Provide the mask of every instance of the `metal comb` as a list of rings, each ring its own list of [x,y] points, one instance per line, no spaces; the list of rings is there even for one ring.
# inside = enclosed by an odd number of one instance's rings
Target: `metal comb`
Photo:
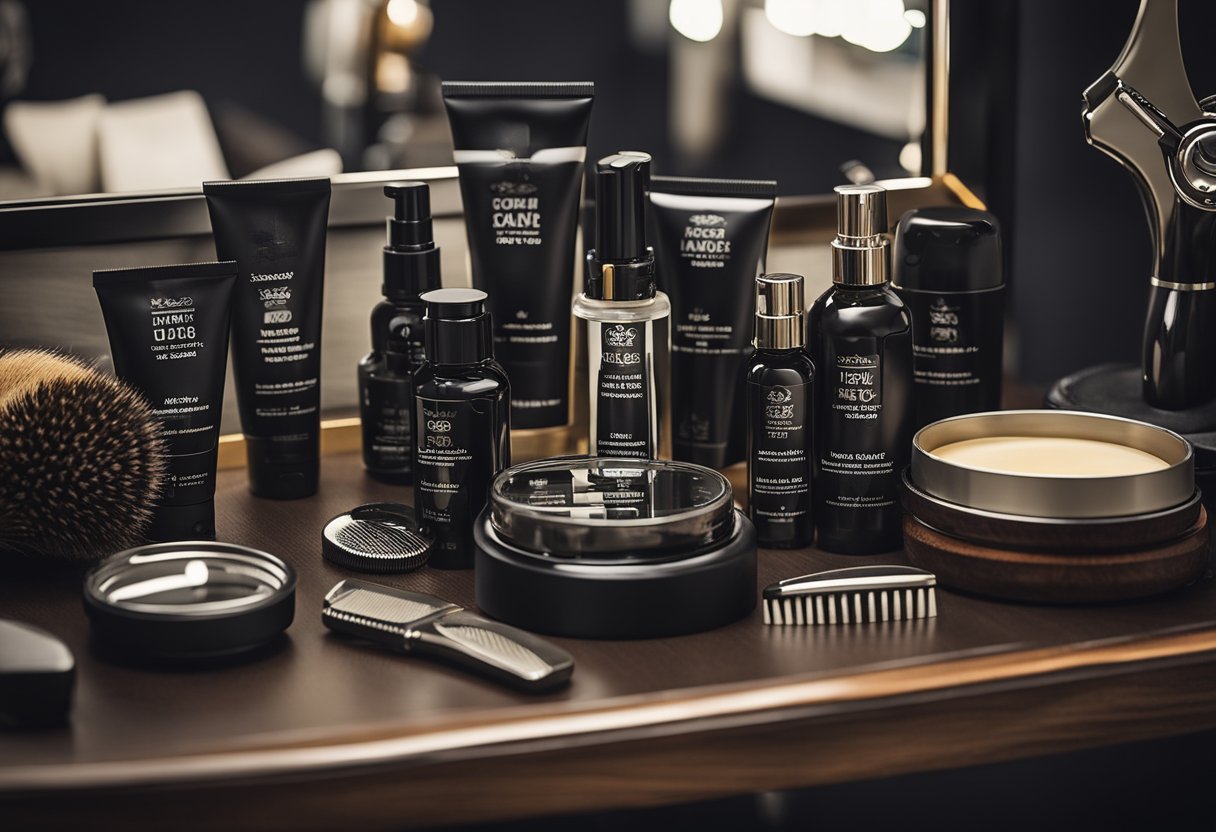
[[[324,598],[322,622],[333,631],[359,637],[398,652],[436,658],[527,691],[547,691],[567,683],[573,671],[573,657],[556,645],[516,628],[480,616],[436,597],[392,588],[349,578],[336,584]]]
[[[937,616],[936,579],[932,573],[914,567],[898,565],[874,565],[831,570],[785,580],[770,585],[763,590],[764,622],[771,625],[808,625],[866,623],[933,617]]]
[[[359,571],[384,573],[411,571],[427,563],[434,540],[429,531],[420,528],[412,508],[406,505],[391,503],[374,503],[359,506],[328,521],[322,532],[322,553],[324,558],[339,566]]]

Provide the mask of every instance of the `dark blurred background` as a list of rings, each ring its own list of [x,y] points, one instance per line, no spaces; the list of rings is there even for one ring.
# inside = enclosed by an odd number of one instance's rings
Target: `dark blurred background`
[[[335,149],[346,171],[450,164],[450,141],[438,89],[439,80],[594,80],[597,91],[589,159],[627,147],[650,150],[661,173],[779,178],[783,194],[824,192],[843,181],[841,166],[857,159],[879,178],[920,173],[926,0],[886,0],[887,23],[869,21],[866,3],[820,2],[837,20],[807,14],[807,0],[634,0],[485,2],[481,0],[271,0],[168,4],[134,0],[0,0],[23,46],[8,62],[11,81],[0,84],[0,101],[56,102],[99,93],[106,105],[188,90],[200,95],[215,128],[228,170],[235,177],[321,147]],[[0,197],[30,196],[39,184],[0,179]],[[0,164],[21,166],[21,148],[6,140]],[[814,25],[837,35],[809,35]]]
[[[230,176],[309,175],[451,164],[450,138],[439,94],[439,79],[592,79],[598,84],[589,158],[624,148],[650,149],[662,174],[776,178],[784,195],[820,194],[849,179],[905,177],[923,172],[930,0],[522,0],[510,3],[475,0],[212,0],[207,3],[158,3],[145,0],[0,0],[0,200],[100,191],[149,191]],[[1039,385],[1096,362],[1137,360],[1150,257],[1147,224],[1130,176],[1083,140],[1079,94],[1114,61],[1134,19],[1138,0],[952,0],[949,165],[1004,223],[1015,338],[1010,369]],[[1216,2],[1181,0],[1183,45],[1197,98],[1216,90],[1216,62],[1206,41],[1216,25]],[[886,15],[869,29],[859,23],[872,7]]]

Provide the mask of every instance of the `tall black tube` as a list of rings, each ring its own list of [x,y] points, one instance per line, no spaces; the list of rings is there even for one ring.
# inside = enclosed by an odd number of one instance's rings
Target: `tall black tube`
[[[238,277],[233,302],[232,350],[237,399],[246,444],[250,487],[255,495],[278,499],[307,497],[317,490],[319,465],[320,359],[325,244],[331,188],[328,178],[268,181],[210,182],[204,185],[218,256],[238,262]]]
[[[94,271],[93,282],[105,320],[116,374],[143,392],[161,423],[168,450],[168,475],[153,516],[149,537],[154,540],[215,539],[214,493],[225,370],[227,362],[231,299],[237,272],[236,262],[224,262]]]
[[[513,428],[547,428],[570,422],[570,304],[573,293],[574,246],[593,92],[592,83],[447,83],[442,87],[453,135],[467,230],[473,285],[487,292],[494,325],[494,352],[512,382],[511,419]]]
[[[776,182],[768,180],[724,180],[652,177],[650,195],[650,241],[655,249],[659,287],[667,294],[672,306],[672,458],[719,469],[744,460],[746,453],[744,372],[751,350],[754,280],[764,272],[770,224],[776,197]]]

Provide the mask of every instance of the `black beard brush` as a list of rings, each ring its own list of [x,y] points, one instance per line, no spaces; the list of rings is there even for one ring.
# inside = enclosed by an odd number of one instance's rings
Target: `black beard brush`
[[[160,424],[143,396],[135,389],[76,360],[54,353],[24,350],[0,354],[0,550],[72,561],[91,561],[142,542],[151,520],[153,503],[162,485],[166,462]]]

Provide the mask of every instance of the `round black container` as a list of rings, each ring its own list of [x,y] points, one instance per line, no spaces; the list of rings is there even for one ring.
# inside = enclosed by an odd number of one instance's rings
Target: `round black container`
[[[1193,444],[1196,485],[1201,492],[1209,518],[1216,516],[1216,401],[1184,410],[1168,411],[1152,407],[1143,400],[1141,369],[1137,366],[1107,364],[1085,369],[1057,381],[1046,396],[1046,407],[1112,414],[1147,422],[1179,433]]]
[[[756,600],[756,536],[750,520],[733,506],[730,484],[720,473],[691,464],[665,461],[567,457],[517,465],[500,473],[491,484],[489,503],[474,526],[476,601],[486,614],[529,630],[556,635],[592,638],[644,638],[692,633],[728,624],[753,611]]]
[[[142,658],[187,659],[227,656],[262,646],[281,634],[293,621],[296,577],[292,567],[268,553],[234,544],[199,541],[184,541],[141,546],[115,554],[89,572],[84,584],[84,604],[94,638],[108,652]]]
[[[953,416],[999,409],[1001,395],[1004,298],[999,222],[990,213],[961,207],[932,207],[909,211],[901,218],[896,234],[892,285],[911,313],[913,326],[916,428]]]

